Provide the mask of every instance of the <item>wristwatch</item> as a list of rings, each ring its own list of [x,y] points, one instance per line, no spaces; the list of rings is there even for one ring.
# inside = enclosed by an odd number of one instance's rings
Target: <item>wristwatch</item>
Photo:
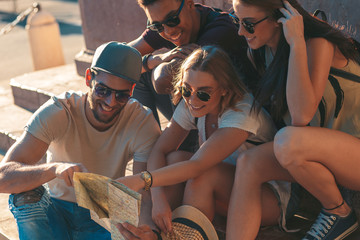
[[[143,171],[140,176],[143,181],[144,179],[145,184],[144,189],[146,191],[148,191],[152,185],[152,176],[149,171]]]

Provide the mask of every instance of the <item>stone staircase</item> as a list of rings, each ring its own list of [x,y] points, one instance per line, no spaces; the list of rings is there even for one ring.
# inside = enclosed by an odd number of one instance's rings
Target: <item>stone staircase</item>
[[[84,78],[77,75],[75,65],[72,64],[53,68],[34,72],[22,75],[11,79],[9,86],[0,88],[0,109],[1,113],[0,122],[0,153],[5,154],[10,147],[23,132],[24,127],[34,111],[37,109],[53,95],[56,95],[70,89],[77,91],[87,91]],[[0,193],[0,240],[11,239],[18,239],[16,224],[14,219],[7,206],[8,194]],[[4,157],[0,154],[0,160]]]
[[[88,91],[84,81],[84,78],[77,75],[75,65],[71,64],[54,68],[33,72],[16,77],[10,80],[10,86],[7,88],[0,89],[0,108],[2,113],[4,113],[0,119],[0,150],[6,152],[10,146],[14,143],[15,139],[21,135],[25,125],[34,111],[35,111],[53,95],[56,95],[70,89],[77,91]]]

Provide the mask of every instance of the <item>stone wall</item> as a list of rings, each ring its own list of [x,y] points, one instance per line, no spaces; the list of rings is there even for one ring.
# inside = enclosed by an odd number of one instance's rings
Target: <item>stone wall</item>
[[[146,16],[143,10],[138,5],[136,0],[120,0],[122,1],[114,0],[101,1],[85,0],[79,0],[80,10],[82,22],[83,33],[87,50],[93,51],[100,45],[105,42],[113,40],[128,42],[137,38],[144,30],[146,26]],[[231,1],[225,0],[195,0],[195,2],[204,4],[225,10],[229,10],[232,6]]]
[[[312,0],[298,0],[301,5],[309,12],[313,12],[317,9],[320,9],[326,12],[328,17],[328,21],[333,24],[335,24],[341,28],[348,31],[354,38],[360,41],[360,14],[356,11],[360,11],[360,0],[320,0],[316,1]]]

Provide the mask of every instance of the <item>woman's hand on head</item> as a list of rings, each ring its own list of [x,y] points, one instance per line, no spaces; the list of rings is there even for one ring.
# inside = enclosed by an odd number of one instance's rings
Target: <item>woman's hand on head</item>
[[[284,5],[285,8],[280,8],[281,13],[285,16],[278,19],[278,23],[281,23],[283,28],[284,35],[290,47],[295,45],[297,42],[301,41],[305,43],[304,34],[304,27],[303,18],[301,14],[292,6],[291,6],[289,2],[285,1],[283,1]]]
[[[166,48],[158,49],[160,50],[155,50],[152,54],[152,58],[157,59],[162,63],[163,62],[169,62],[173,59],[184,59],[189,55],[193,52],[192,51],[199,47],[197,44],[195,44],[191,43],[193,44],[188,44],[183,46],[179,46],[170,50],[171,49]]]

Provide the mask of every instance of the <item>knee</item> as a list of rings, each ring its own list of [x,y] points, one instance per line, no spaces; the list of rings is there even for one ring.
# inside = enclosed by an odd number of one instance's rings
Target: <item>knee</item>
[[[170,153],[166,155],[166,163],[167,165],[171,165],[185,160],[189,160],[184,158],[184,154],[180,151],[173,151],[175,152],[170,152]]]
[[[157,94],[170,94],[172,90],[172,84],[170,80],[164,77],[162,77],[156,78],[152,77],[152,81],[154,89],[155,90]]]
[[[269,169],[262,162],[269,160],[264,158],[254,156],[257,155],[252,151],[243,151],[237,159],[236,169],[233,183],[235,187],[232,189],[238,189],[241,185],[241,188],[245,186],[251,187],[260,186],[265,182],[269,181],[268,177],[268,173]]]
[[[288,168],[289,166],[300,165],[302,160],[301,156],[301,152],[304,146],[303,141],[304,141],[302,127],[297,127],[289,126],[283,128],[279,130],[275,136],[274,141],[274,153],[278,161],[284,168]]]
[[[189,179],[186,184],[186,191],[187,193],[191,192],[193,194],[199,193],[203,193],[208,191],[212,191],[215,186],[214,180],[215,182],[218,177],[219,177],[218,170],[220,170],[216,167],[211,168],[211,169],[192,179]]]
[[[154,88],[157,94],[170,94],[171,92],[171,87],[172,87],[170,83],[166,82],[163,80],[158,80],[153,83],[154,84]]]
[[[188,180],[186,184],[186,189],[193,190],[193,192],[209,192],[214,191],[214,190],[218,185],[220,181],[221,183],[220,179],[224,180],[224,174],[228,172],[225,165],[221,163],[205,171],[198,176],[194,178]]]
[[[209,180],[209,178],[205,176],[207,174],[203,174],[195,178],[191,179],[190,179],[186,182],[186,186],[185,191],[188,193],[194,194],[201,192],[204,188],[206,186],[209,184],[207,180]]]
[[[245,179],[249,179],[258,176],[260,176],[259,172],[262,170],[258,168],[258,166],[257,159],[253,158],[252,154],[250,152],[246,151],[241,153],[237,159],[235,175],[235,180],[236,182],[243,178]]]

